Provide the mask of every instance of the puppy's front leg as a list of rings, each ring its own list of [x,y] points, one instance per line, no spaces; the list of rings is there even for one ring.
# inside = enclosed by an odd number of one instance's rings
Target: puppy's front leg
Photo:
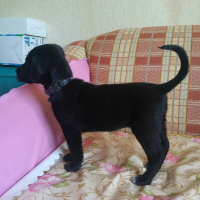
[[[71,154],[67,154],[64,158],[65,160],[70,161],[64,165],[65,170],[68,171],[74,171],[74,172],[78,171],[81,167],[81,166],[83,159],[82,141],[81,131],[79,131],[76,127],[72,127],[73,126],[69,127],[62,127],[64,135],[69,147],[70,153]]]

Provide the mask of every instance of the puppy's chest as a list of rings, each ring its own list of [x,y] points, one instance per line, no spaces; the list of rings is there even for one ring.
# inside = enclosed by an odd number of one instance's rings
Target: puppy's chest
[[[53,111],[55,116],[58,117],[64,117],[62,118],[71,117],[73,114],[73,116],[81,114],[80,113],[80,104],[76,101],[78,100],[71,97],[73,96],[69,96],[69,97],[56,100],[55,100],[51,102]]]

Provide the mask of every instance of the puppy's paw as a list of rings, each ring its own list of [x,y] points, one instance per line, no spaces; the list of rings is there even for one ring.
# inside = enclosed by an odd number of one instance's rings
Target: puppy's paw
[[[69,162],[64,165],[64,169],[69,172],[73,171],[74,172],[78,171],[81,167],[81,164],[76,164],[73,162]]]
[[[140,186],[149,185],[151,184],[151,180],[145,180],[144,176],[142,175],[138,175],[140,176],[137,176],[130,181],[136,185]]]
[[[68,154],[67,154],[63,157],[63,161],[68,162],[72,162],[73,159],[71,153]]]

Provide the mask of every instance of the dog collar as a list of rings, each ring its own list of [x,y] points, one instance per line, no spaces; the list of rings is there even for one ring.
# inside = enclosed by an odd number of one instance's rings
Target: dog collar
[[[49,87],[49,88],[45,90],[45,94],[49,96],[55,92],[59,91],[61,88],[69,83],[71,79],[71,76],[70,78],[64,79],[57,82],[53,85]]]

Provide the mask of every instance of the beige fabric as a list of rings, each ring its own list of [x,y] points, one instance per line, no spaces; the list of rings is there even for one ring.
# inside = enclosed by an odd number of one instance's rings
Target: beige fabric
[[[147,162],[147,158],[140,145],[132,134],[119,132],[106,132],[102,133],[96,132],[83,134],[84,160],[81,170],[75,173],[71,172],[66,172],[63,167],[64,163],[60,160],[56,162],[54,166],[34,183],[29,186],[29,190],[23,192],[21,196],[15,198],[15,200],[31,200],[35,199],[40,200],[44,199],[53,200],[77,200],[81,199],[90,200],[94,200],[98,199],[105,200],[118,200],[129,199],[150,200],[154,199],[159,200],[183,200],[187,199],[200,200],[200,138],[194,138],[187,136],[173,134],[169,134],[170,146],[170,150],[162,167],[150,186],[139,187],[133,184],[130,180],[135,176],[144,172],[143,163]]]

